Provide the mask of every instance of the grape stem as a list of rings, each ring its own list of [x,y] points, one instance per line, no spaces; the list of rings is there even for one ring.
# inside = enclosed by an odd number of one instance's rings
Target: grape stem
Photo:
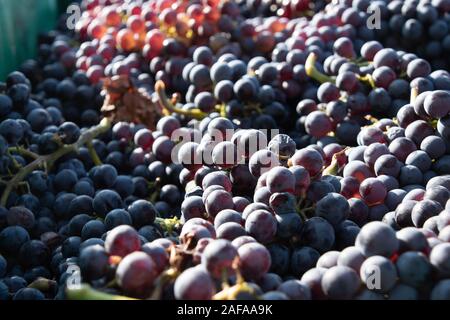
[[[416,99],[419,94],[419,91],[417,87],[413,87],[411,90],[410,97],[410,104],[412,104],[413,105]]]
[[[86,144],[89,154],[93,161],[95,165],[95,166],[99,166],[103,164],[102,163],[94,147],[93,146],[92,141],[88,141]]]
[[[310,53],[305,63],[306,74],[311,78],[312,78],[320,83],[324,83],[329,82],[334,83],[335,81],[333,78],[326,75],[322,73],[318,70],[317,69],[315,65],[316,62],[318,57],[315,53]]]
[[[37,159],[39,156],[39,155],[24,148],[19,146],[14,146],[16,147],[12,147],[8,148],[8,151],[14,153],[20,154],[20,155],[28,157],[33,159]]]
[[[87,285],[82,285],[78,286],[72,287],[66,289],[66,293],[67,297],[71,300],[136,300],[136,299],[128,297],[117,295],[113,295],[109,294],[93,289]]]
[[[155,83],[155,92],[157,93],[158,99],[163,108],[171,112],[201,120],[209,115],[197,108],[188,110],[181,109],[174,106],[172,102],[168,98],[165,91],[165,85],[163,81],[159,80]]]
[[[373,90],[374,88],[375,90],[376,86],[373,77],[369,74],[364,75],[366,76],[361,76],[357,75],[358,80],[362,81],[360,82],[365,82],[369,84]]]
[[[63,156],[71,152],[77,151],[81,147],[99,135],[107,131],[111,126],[111,121],[107,118],[103,118],[99,124],[89,129],[83,133],[81,135],[77,142],[69,145],[65,145],[51,154],[39,156],[33,161],[20,169],[17,173],[8,183],[2,195],[0,202],[0,206],[5,206],[11,191],[15,188],[33,171],[43,166],[46,167],[51,167],[53,163]]]

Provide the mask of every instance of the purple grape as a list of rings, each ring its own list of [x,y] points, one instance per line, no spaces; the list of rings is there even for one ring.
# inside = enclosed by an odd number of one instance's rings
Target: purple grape
[[[255,242],[251,242],[246,244],[242,245],[238,248],[239,259],[239,263],[240,269],[244,278],[249,279],[257,280],[261,278],[264,274],[268,272],[271,264],[271,257],[269,251],[262,245]]]

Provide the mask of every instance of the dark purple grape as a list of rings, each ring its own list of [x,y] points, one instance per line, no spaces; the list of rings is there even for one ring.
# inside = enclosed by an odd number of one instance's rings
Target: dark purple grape
[[[399,256],[396,262],[397,269],[399,278],[401,282],[407,285],[411,286],[415,288],[420,288],[430,282],[432,273],[432,267],[427,258],[423,253],[419,252],[405,252]]]
[[[399,252],[412,251],[421,251],[425,252],[428,248],[427,240],[424,234],[417,229],[412,227],[407,227],[397,231],[396,235],[399,242]]]
[[[116,278],[119,286],[129,295],[142,298],[147,296],[151,291],[154,282],[158,275],[155,263],[148,255],[142,252],[133,252],[126,256],[118,265],[116,273]]]
[[[302,239],[304,243],[317,250],[320,252],[325,252],[331,249],[334,244],[335,238],[335,234],[331,224],[328,223],[325,219],[318,217],[313,217],[305,222],[305,223],[302,235]]]
[[[435,246],[432,250],[429,257],[430,261],[431,264],[437,269],[438,273],[441,277],[447,277],[450,273],[450,258],[449,260],[450,252],[450,244],[448,243],[443,243]]]
[[[343,221],[349,216],[350,212],[350,208],[348,203],[346,199],[342,195],[335,193],[331,193],[326,196],[318,201],[316,205],[315,211],[315,215],[323,218],[327,221],[334,226],[336,226]]]
[[[277,227],[277,222],[274,216],[269,212],[263,209],[259,209],[252,212],[246,217],[245,226],[245,230],[260,243],[267,243],[271,241],[274,237],[276,233]]]
[[[355,246],[360,249],[365,256],[381,255],[386,257],[390,257],[397,251],[399,246],[399,242],[395,234],[395,231],[385,224],[381,222],[375,221],[367,224],[362,228],[359,234],[356,239]]]
[[[141,244],[138,233],[131,227],[126,225],[122,225],[115,228],[108,233],[105,240],[105,249],[109,255],[114,255],[124,257],[133,252],[140,250]]]
[[[361,277],[361,280],[365,283],[368,288],[381,293],[386,293],[392,289],[396,284],[398,275],[394,264],[390,260],[385,257],[376,255],[377,256],[372,256],[365,260],[361,267],[360,273]],[[374,281],[375,277],[379,279],[378,281]]]
[[[336,266],[327,270],[323,276],[321,281],[322,289],[326,296],[331,299],[351,299],[355,295],[358,290],[360,286],[360,280],[357,273],[352,269],[348,267],[344,266]]]
[[[190,268],[182,272],[180,276],[178,276],[175,282],[174,288],[174,292],[176,299],[181,300],[210,300],[215,292],[214,284],[207,270],[202,266],[200,265],[195,267]]]
[[[261,278],[264,274],[268,272],[271,264],[271,257],[269,252],[264,246],[260,244],[255,242],[251,242],[243,245],[238,248],[239,260],[239,266],[244,278],[249,279],[257,280]]]
[[[293,251],[291,257],[291,265],[290,265],[292,273],[297,276],[301,276],[305,274],[309,270],[313,268],[316,264],[320,256],[319,252],[314,249],[310,247],[305,246],[300,248]],[[303,282],[303,277],[302,280]]]
[[[306,132],[315,137],[318,138],[326,136],[332,129],[332,124],[330,119],[324,112],[320,111],[314,111],[306,116],[305,124]]]
[[[213,278],[218,279],[222,279],[223,275],[230,275],[234,274],[233,269],[236,265],[235,261],[238,257],[238,253],[235,247],[233,247],[230,241],[222,239],[214,240],[207,245],[203,253],[201,262],[203,266],[207,269]]]

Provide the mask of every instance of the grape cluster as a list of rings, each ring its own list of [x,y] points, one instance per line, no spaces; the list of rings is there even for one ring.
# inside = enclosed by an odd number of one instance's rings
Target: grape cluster
[[[62,26],[39,38],[39,55],[8,75],[0,89],[0,300],[61,299],[246,299],[291,300],[358,299],[367,300],[450,299],[450,77],[446,55],[449,5],[447,1],[314,1],[177,1],[173,0],[119,1],[83,0],[83,15],[73,32]],[[368,28],[369,13],[378,10],[382,16],[380,29]]]

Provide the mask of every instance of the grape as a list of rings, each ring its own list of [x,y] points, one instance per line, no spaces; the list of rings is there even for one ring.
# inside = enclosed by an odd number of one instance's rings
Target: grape
[[[10,208],[6,215],[6,222],[7,222],[9,226],[20,226],[28,230],[29,232],[34,227],[35,223],[35,217],[33,213],[28,209],[24,207],[13,207],[11,208]]]
[[[314,111],[307,115],[305,122],[305,126],[307,133],[313,136],[318,138],[326,136],[332,129],[332,125],[331,121],[325,113],[320,111]]]
[[[401,204],[396,208],[395,213],[395,218],[398,225],[402,227],[412,226],[413,224],[411,215],[414,207],[417,202],[418,201],[406,199],[406,197],[405,197]]]
[[[287,295],[288,296],[290,300],[311,300],[311,293],[309,287],[300,281],[298,280],[290,280],[283,282],[277,289],[278,291],[283,293]]]
[[[388,192],[392,190],[397,189],[399,188],[399,184],[396,178],[386,175],[381,175],[376,178],[379,180],[384,184]]]
[[[267,147],[271,151],[278,155],[280,159],[283,159],[291,157],[295,152],[296,150],[296,145],[294,140],[287,135],[283,134],[279,134],[274,137],[270,141]]]
[[[259,242],[263,243],[267,243],[271,241],[275,235],[277,228],[277,224],[276,220],[273,215],[269,212],[263,209],[259,209],[252,212],[246,217],[245,226],[245,230],[253,237]]]
[[[199,265],[200,266],[193,267],[186,270],[176,279],[174,289],[176,299],[183,300],[207,300],[211,299],[215,291],[214,284],[210,276],[203,266]]]
[[[407,138],[399,137],[401,138],[394,139],[389,146],[389,150],[399,161],[404,162],[410,153],[411,153],[417,149],[416,146],[413,141]]]
[[[422,59],[414,59],[408,64],[407,69],[407,74],[409,78],[413,79],[419,77],[427,77],[431,72],[431,67],[429,63],[426,60]]]
[[[361,183],[359,191],[363,200],[369,205],[377,204],[381,202],[385,199],[387,192],[385,185],[379,180],[375,178],[368,178]]]
[[[246,235],[242,236],[240,236],[236,238],[232,241],[232,245],[237,249],[245,244],[252,242],[256,242],[256,241],[253,237]]]
[[[108,269],[108,256],[104,248],[99,245],[93,245],[81,250],[79,259],[80,259],[79,263],[81,271],[83,278],[91,280],[95,280],[100,278],[104,276]]]
[[[342,196],[336,193],[331,193],[326,196],[318,201],[316,205],[315,214],[316,216],[321,217],[328,221],[328,222],[334,226],[338,225],[339,223],[343,221],[349,216],[350,212],[350,208],[348,203],[346,199]]]
[[[357,160],[348,163],[344,168],[343,176],[345,178],[350,176],[356,178],[360,183],[364,181],[364,180],[373,176],[373,174],[370,169],[364,162]]]
[[[442,243],[437,245],[432,249],[429,257],[430,261],[430,262],[437,270],[440,276],[445,277],[447,277],[450,273],[450,261],[449,257],[450,253],[450,244],[446,243]]]
[[[440,280],[433,288],[430,298],[432,300],[448,300],[450,296],[450,289],[449,291],[450,285],[450,281],[448,280]]]
[[[222,238],[231,241],[238,237],[243,236],[247,234],[244,228],[239,224],[235,222],[226,222],[222,224],[216,229],[218,239],[219,238]]]
[[[423,253],[417,252],[406,252],[401,254],[397,260],[396,264],[400,281],[405,284],[411,286],[415,288],[419,288],[429,282],[431,277],[432,272],[432,268],[426,257]]]
[[[106,229],[103,223],[103,222],[96,220],[90,220],[82,227],[81,232],[81,236],[82,240],[86,240],[92,238],[100,238],[106,231]]]
[[[381,222],[374,221],[367,224],[362,228],[356,239],[355,246],[360,249],[365,256],[381,255],[386,257],[390,257],[398,250],[399,246],[399,242],[396,236],[394,231],[390,227],[385,224]]]
[[[423,120],[416,120],[411,123],[406,127],[405,132],[405,137],[408,138],[413,141],[416,145],[420,145],[423,140],[427,137],[433,134],[434,132],[433,128],[426,122]]]
[[[367,285],[369,289],[373,289],[382,293],[385,293],[389,291],[395,286],[397,279],[397,272],[394,264],[388,259],[382,256],[375,255],[370,257],[363,262],[360,272],[361,280]],[[379,280],[375,279],[378,278]]]
[[[450,94],[446,91],[441,90],[437,90],[427,95],[424,101],[424,108],[426,112],[430,117],[435,118],[441,118],[447,115],[450,111],[450,107],[449,103],[450,99]]]
[[[302,220],[299,215],[295,212],[291,212],[286,214],[286,213],[276,216],[277,224],[277,231],[276,236],[282,239],[289,239],[293,237],[298,237],[302,234],[303,224]]]
[[[305,222],[304,231],[303,229],[302,237],[303,241],[311,247],[315,249],[320,252],[325,252],[331,249],[334,244],[335,238],[335,234],[333,229],[331,225],[324,219],[320,217],[313,217]]]
[[[285,294],[281,292],[275,291],[271,291],[264,293],[261,297],[261,299],[266,300],[289,300],[288,296]]]
[[[328,269],[333,267],[337,265],[337,260],[340,253],[337,251],[328,251],[321,256],[317,262],[316,267],[320,268],[324,268]]]
[[[304,99],[299,102],[296,108],[297,113],[300,115],[306,115],[312,112],[317,110],[317,105],[315,101],[311,99]]]
[[[187,221],[192,218],[197,217],[202,217],[206,214],[206,210],[201,196],[191,196],[184,199],[184,200],[181,205],[181,211],[184,221]]]
[[[271,193],[282,192],[289,192],[293,193],[295,188],[295,177],[292,172],[288,169],[283,167],[276,167],[268,171],[267,178],[267,187]]]
[[[105,217],[107,213],[112,210],[122,208],[123,204],[122,200],[118,194],[112,190],[106,189],[98,192],[95,196],[92,203],[94,211],[101,217]]]
[[[416,227],[422,227],[426,220],[430,218],[439,214],[443,209],[441,205],[437,202],[432,200],[425,199],[417,203],[414,207],[411,213],[411,218],[413,222]]]
[[[19,250],[22,245],[30,240],[30,237],[27,231],[23,227],[19,226],[8,226],[0,232],[0,247],[3,252],[7,253],[12,254],[19,251]]]
[[[354,270],[348,267],[342,266],[335,266],[326,271],[322,278],[322,289],[326,296],[331,299],[351,299],[360,287],[360,283],[358,275]]]
[[[123,225],[115,228],[108,233],[105,240],[105,249],[109,255],[117,255],[123,257],[133,252],[140,250],[141,246],[140,240],[137,232],[133,228],[129,226]]]
[[[423,172],[425,172],[429,170],[432,164],[431,158],[430,158],[426,152],[419,150],[412,152],[406,159],[405,164],[407,165],[411,165],[419,169]],[[410,183],[408,184],[412,184],[414,183]]]
[[[435,159],[437,159],[444,155],[446,149],[444,140],[440,137],[436,136],[429,136],[425,138],[424,138],[421,143],[420,145],[420,149],[424,151],[428,154],[430,158]]]
[[[353,44],[351,40],[350,39],[345,37],[340,37],[342,38],[339,38],[334,42],[333,49],[337,54],[343,57],[351,59],[355,57],[355,53],[353,48]],[[344,20],[344,15],[343,18]]]
[[[29,300],[27,301],[36,300],[45,300],[45,298],[44,294],[37,289],[33,288],[22,288],[15,293],[12,299],[16,301],[17,300]]]
[[[410,286],[400,283],[395,286],[389,293],[389,300],[417,300],[419,299],[419,295],[418,291],[414,288]]]
[[[308,270],[313,268],[316,264],[320,256],[319,252],[314,249],[310,247],[303,247],[293,251],[291,257],[291,265],[290,265],[292,273],[297,276],[301,276],[305,274]]]
[[[384,155],[388,155],[389,153],[388,147],[384,144],[378,143],[374,143],[370,145],[364,150],[364,159],[365,163],[371,167],[374,167],[374,165],[379,158]]]
[[[217,239],[209,243],[206,247],[203,253],[201,262],[204,267],[208,270],[213,278],[217,279],[221,279],[223,274],[229,274],[230,276],[235,264],[234,260],[235,262],[238,256],[238,252],[232,245],[228,240],[221,239]]]
[[[407,227],[397,231],[397,238],[399,241],[399,251],[402,252],[413,250],[411,251],[426,251],[428,247],[427,243],[426,238],[423,233],[421,233],[418,229],[411,227]]]
[[[279,165],[279,161],[277,155],[272,152],[268,150],[259,150],[252,155],[248,163],[251,174],[257,178],[262,175],[262,174]]]
[[[247,279],[260,279],[267,271],[268,273],[271,263],[271,257],[269,251],[262,245],[258,243],[254,242],[250,242],[239,247],[238,251],[240,263],[239,262],[240,269],[243,275]]]
[[[149,293],[154,282],[157,276],[156,266],[153,260],[146,254],[142,252],[133,252],[125,257],[119,264],[116,273],[116,278],[118,283],[127,294],[138,297],[144,297]]]
[[[232,197],[229,193],[224,190],[217,190],[211,192],[206,199],[205,204],[206,212],[210,215],[214,217],[215,216],[222,210],[227,209],[232,209],[234,206],[233,202]]]
[[[293,166],[297,166],[296,165],[304,167],[308,171],[310,176],[313,177],[317,175],[322,169],[323,163],[323,159],[320,153],[315,150],[311,149],[303,149],[298,151],[294,154],[290,160]]]
[[[214,171],[216,172],[211,172],[206,175],[203,179],[202,184],[202,188],[205,190],[209,187],[213,185],[218,185],[223,187],[226,191],[231,192],[232,186],[232,184],[229,177],[224,172],[220,171]]]

